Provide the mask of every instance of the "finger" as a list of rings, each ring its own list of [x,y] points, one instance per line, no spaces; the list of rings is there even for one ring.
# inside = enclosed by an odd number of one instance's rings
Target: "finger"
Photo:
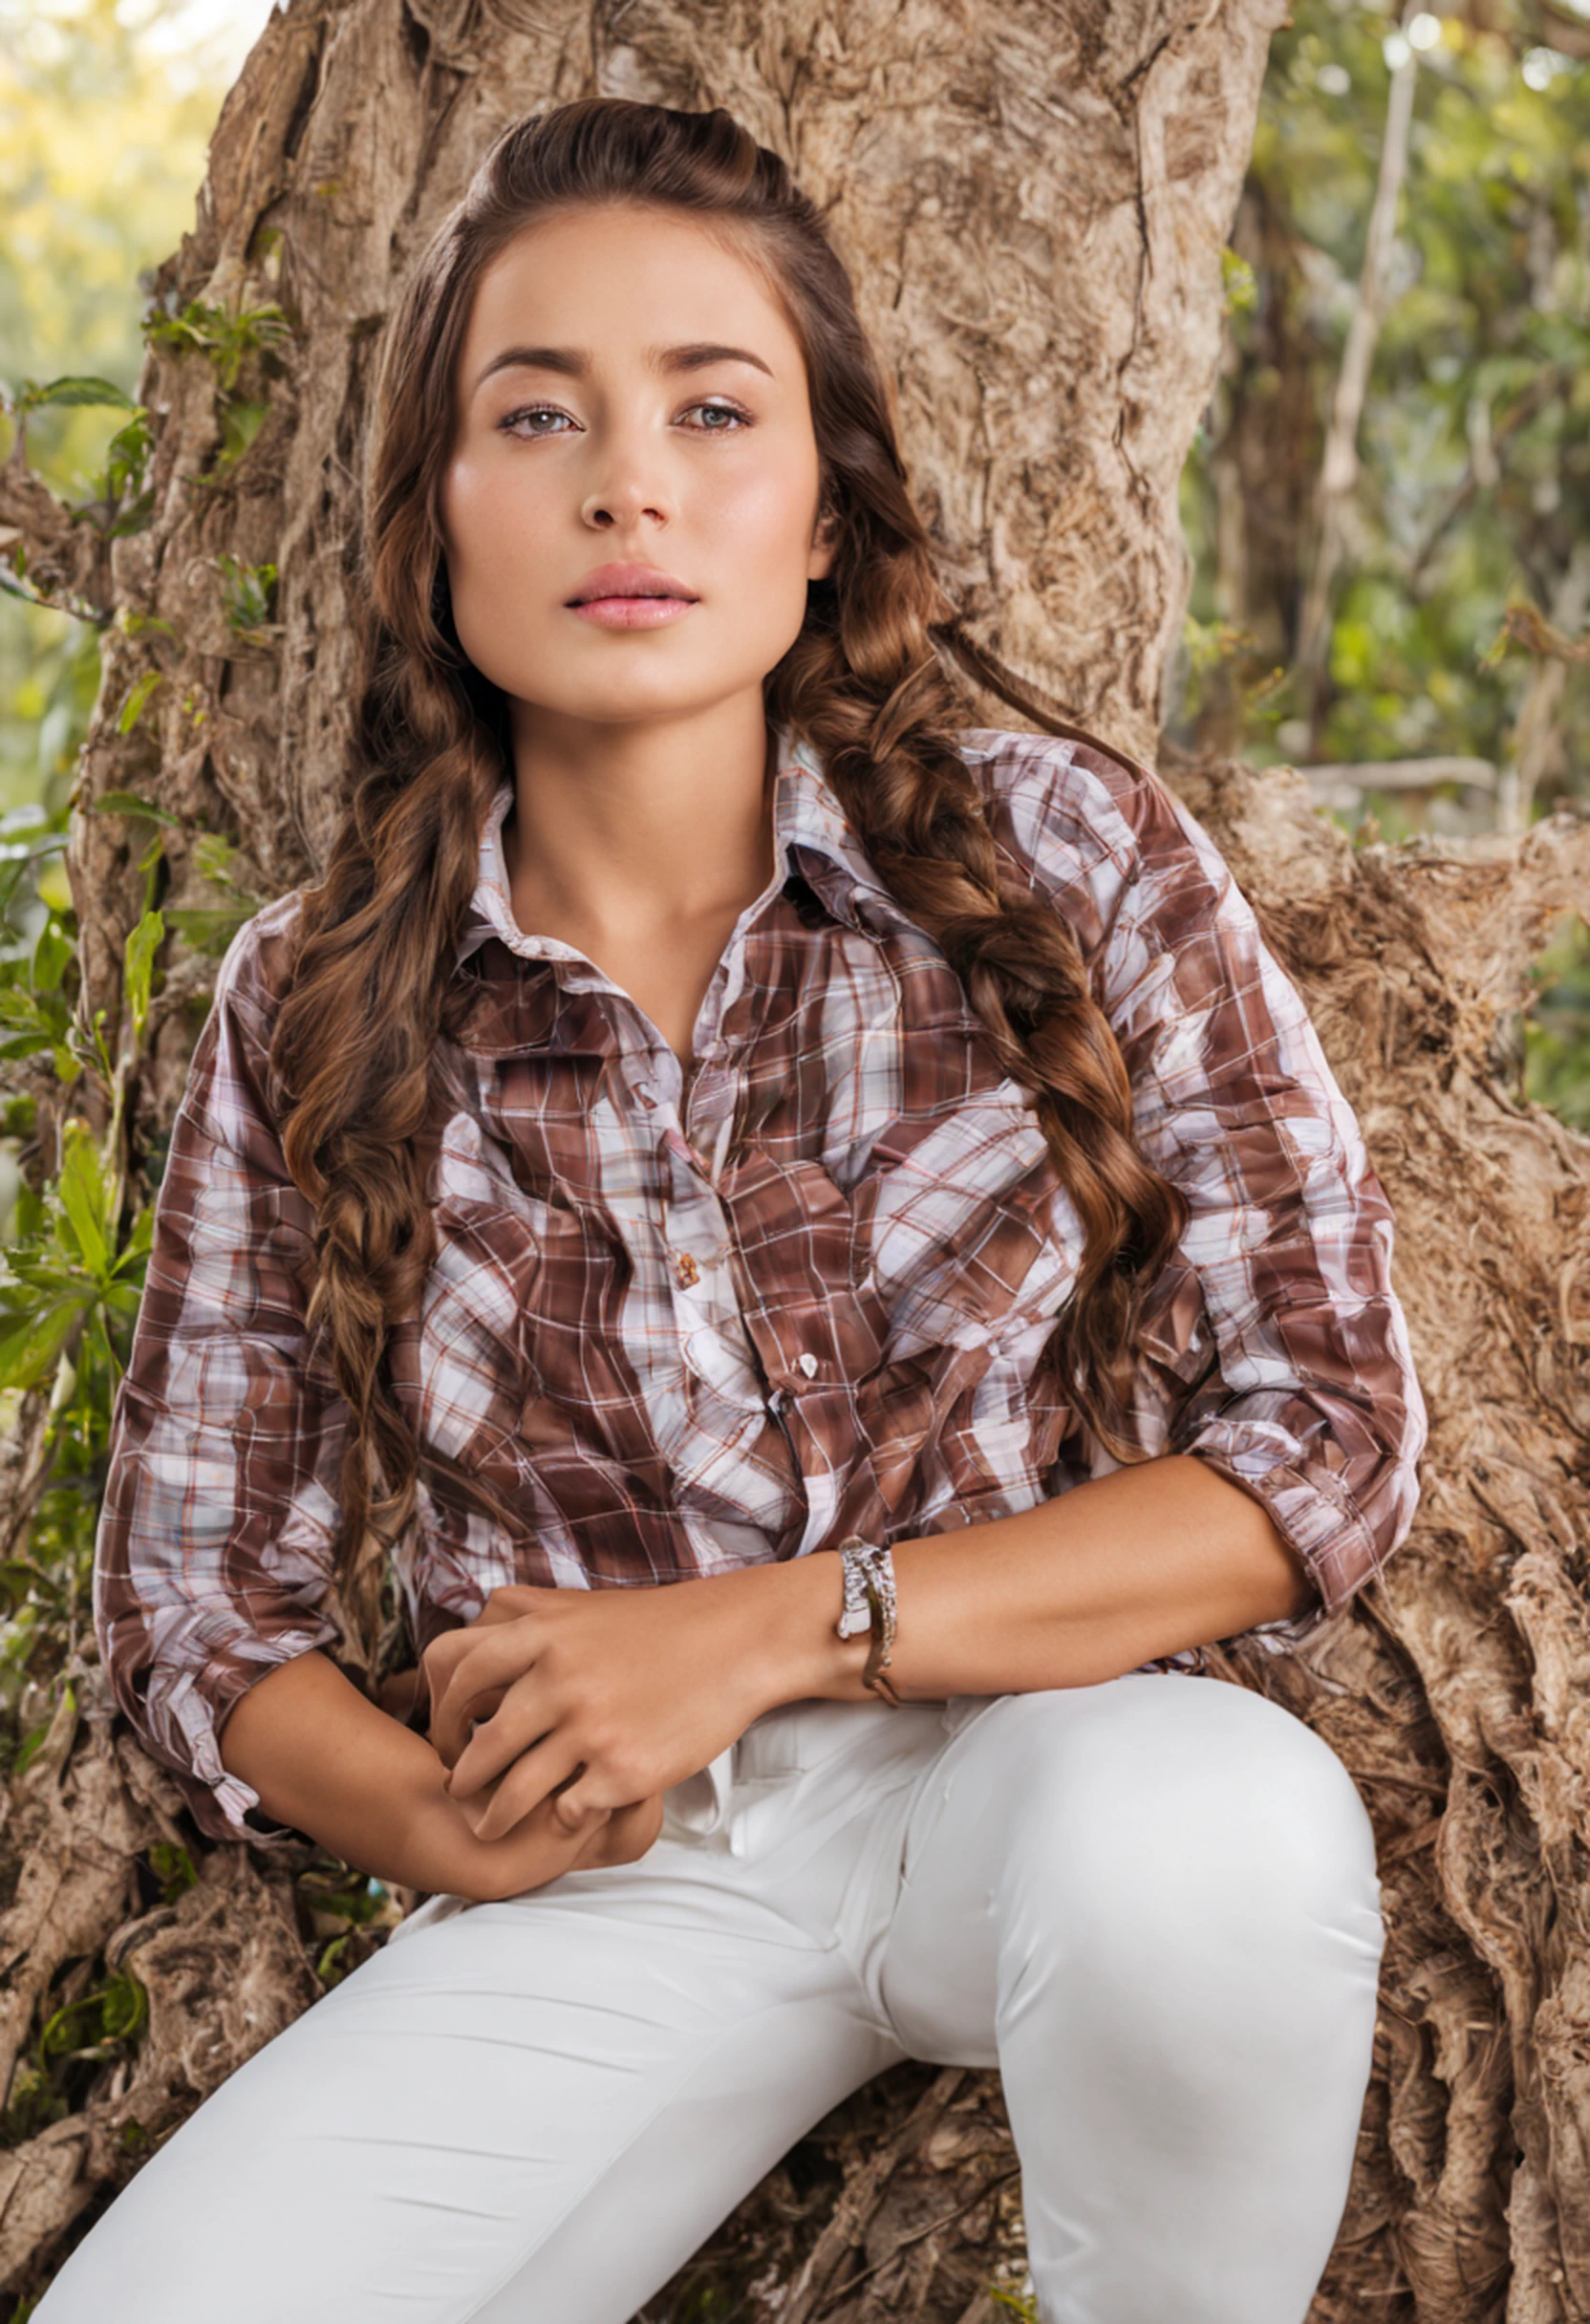
[[[464,1714],[462,1742],[456,1747],[440,1734],[434,1715],[427,1737],[450,1771],[454,1770],[462,1750],[466,1748],[477,1731],[495,1715],[508,1690],[505,1688],[489,1691],[474,1699]]]
[[[463,1633],[456,1629],[441,1633],[428,1645],[419,1658],[419,1668],[426,1700],[427,1738],[435,1745],[438,1741],[437,1725],[439,1707],[463,1650]]]
[[[660,1835],[664,1810],[663,1797],[660,1794],[612,1811],[582,1861],[616,1865],[634,1861],[647,1853]]]
[[[460,1803],[478,1839],[488,1840],[499,1839],[548,1798],[559,1785],[568,1781],[577,1763],[567,1747],[550,1740],[517,1758],[486,1793],[479,1792]],[[577,1829],[558,1818],[559,1829]]]
[[[542,1743],[561,1723],[548,1702],[547,1689],[533,1669],[508,1689],[478,1698],[468,1717],[465,1740],[451,1763],[446,1788],[457,1797],[464,1797],[502,1775],[514,1761]],[[565,1772],[574,1763],[571,1757],[565,1764]]]
[[[537,1585],[508,1584],[495,1586],[487,1595],[481,1613],[466,1627],[474,1627],[482,1624],[497,1624],[537,1611],[541,1601],[552,1594],[550,1590]]]
[[[433,1691],[433,1744],[451,1765],[469,1741],[468,1715],[477,1710],[478,1698],[512,1685],[532,1668],[540,1642],[540,1626],[533,1617],[519,1616],[508,1622],[488,1625],[473,1625],[442,1685]]]
[[[608,1812],[628,1803],[602,1797],[603,1787],[598,1776],[581,1761],[564,1786],[552,1793],[550,1804],[554,1820],[568,1830],[575,1830],[593,1807]]]

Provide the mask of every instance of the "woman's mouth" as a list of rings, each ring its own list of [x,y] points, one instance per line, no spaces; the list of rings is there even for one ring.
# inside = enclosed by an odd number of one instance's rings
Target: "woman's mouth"
[[[615,629],[655,628],[680,619],[697,599],[683,583],[657,568],[638,563],[613,563],[593,570],[569,603],[569,609],[600,626]]]
[[[613,629],[648,629],[663,626],[681,619],[698,600],[674,595],[658,596],[619,594],[587,599],[570,607],[577,615],[596,624]]]

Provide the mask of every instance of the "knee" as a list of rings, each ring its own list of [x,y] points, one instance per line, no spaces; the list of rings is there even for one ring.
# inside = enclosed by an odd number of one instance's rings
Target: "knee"
[[[1258,1975],[1278,1990],[1313,1973],[1375,1982],[1384,1938],[1372,1826],[1350,1773],[1321,1736],[1276,1702],[1225,1682],[1166,1673],[1134,1673],[1103,1687],[1020,1698],[1021,1789],[1007,1869],[1007,1915],[1028,1956],[1057,1953],[1096,1981],[1128,1980],[1137,1991],[1173,1989],[1216,1964],[1222,1980]]]

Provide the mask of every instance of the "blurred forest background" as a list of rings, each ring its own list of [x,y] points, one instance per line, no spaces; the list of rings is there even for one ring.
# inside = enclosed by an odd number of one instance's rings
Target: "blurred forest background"
[[[1227,333],[1221,374],[1182,480],[1192,593],[1163,718],[1171,742],[1305,769],[1319,806],[1356,838],[1486,844],[1564,801],[1590,802],[1590,0],[1470,0],[1452,14],[1337,0],[1300,0],[1273,44],[1253,161],[1224,260]],[[163,312],[146,281],[191,223],[210,126],[268,7],[243,0],[0,0],[0,459],[17,448],[99,532],[136,531],[144,520],[145,436],[136,396],[145,340],[205,330],[205,311]],[[50,1430],[16,1456],[48,1472],[25,1540],[0,1541],[0,1761],[15,1775],[46,1736],[62,1638],[81,1637],[111,1395],[138,1296],[148,1222],[121,1242],[122,1190],[88,1135],[67,1142],[54,1184],[28,1183],[33,1098],[0,1100],[0,1436],[30,1389],[50,1386]],[[69,1001],[76,929],[61,860],[75,764],[98,683],[96,622],[39,607],[25,564],[0,543],[0,1059],[49,1055],[68,1082],[97,1062]],[[1536,1000],[1516,1029],[1516,1092],[1590,1132],[1590,931],[1568,914],[1537,961]],[[9,2135],[27,2136],[70,2108],[85,2075],[127,2034],[137,1988],[116,1977],[59,2011],[11,2086]],[[264,564],[229,575],[228,620],[246,637],[270,623],[275,570]],[[180,933],[214,952],[259,899],[227,893],[226,840],[213,835],[219,909]],[[138,1030],[161,917],[152,909],[128,947],[127,986]],[[240,454],[265,408],[230,397],[228,457]],[[229,390],[244,348],[202,343]],[[361,1881],[347,1895],[343,1926],[374,1909]],[[144,708],[137,687],[118,714],[127,732]],[[335,1976],[338,1935],[316,1965]]]

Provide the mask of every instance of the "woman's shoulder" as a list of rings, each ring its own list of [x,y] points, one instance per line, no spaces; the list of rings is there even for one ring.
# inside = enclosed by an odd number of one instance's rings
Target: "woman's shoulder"
[[[247,1018],[272,1021],[291,980],[304,890],[298,887],[267,903],[236,931],[219,963],[214,989],[216,1007]]]
[[[204,1133],[223,1144],[240,1150],[247,1147],[254,1124],[262,1117],[273,1121],[273,1078],[269,1065],[271,1041],[282,999],[290,984],[302,890],[292,890],[266,904],[237,930],[217,965],[209,1012],[190,1060],[183,1106]]]
[[[1102,911],[1107,892],[1138,876],[1146,859],[1184,858],[1207,873],[1212,868],[1201,858],[1200,836],[1164,781],[1150,767],[1096,736],[966,727],[956,737],[958,751],[977,779],[995,840],[1015,870],[1042,889],[1075,905],[1079,887],[1092,892]]]

